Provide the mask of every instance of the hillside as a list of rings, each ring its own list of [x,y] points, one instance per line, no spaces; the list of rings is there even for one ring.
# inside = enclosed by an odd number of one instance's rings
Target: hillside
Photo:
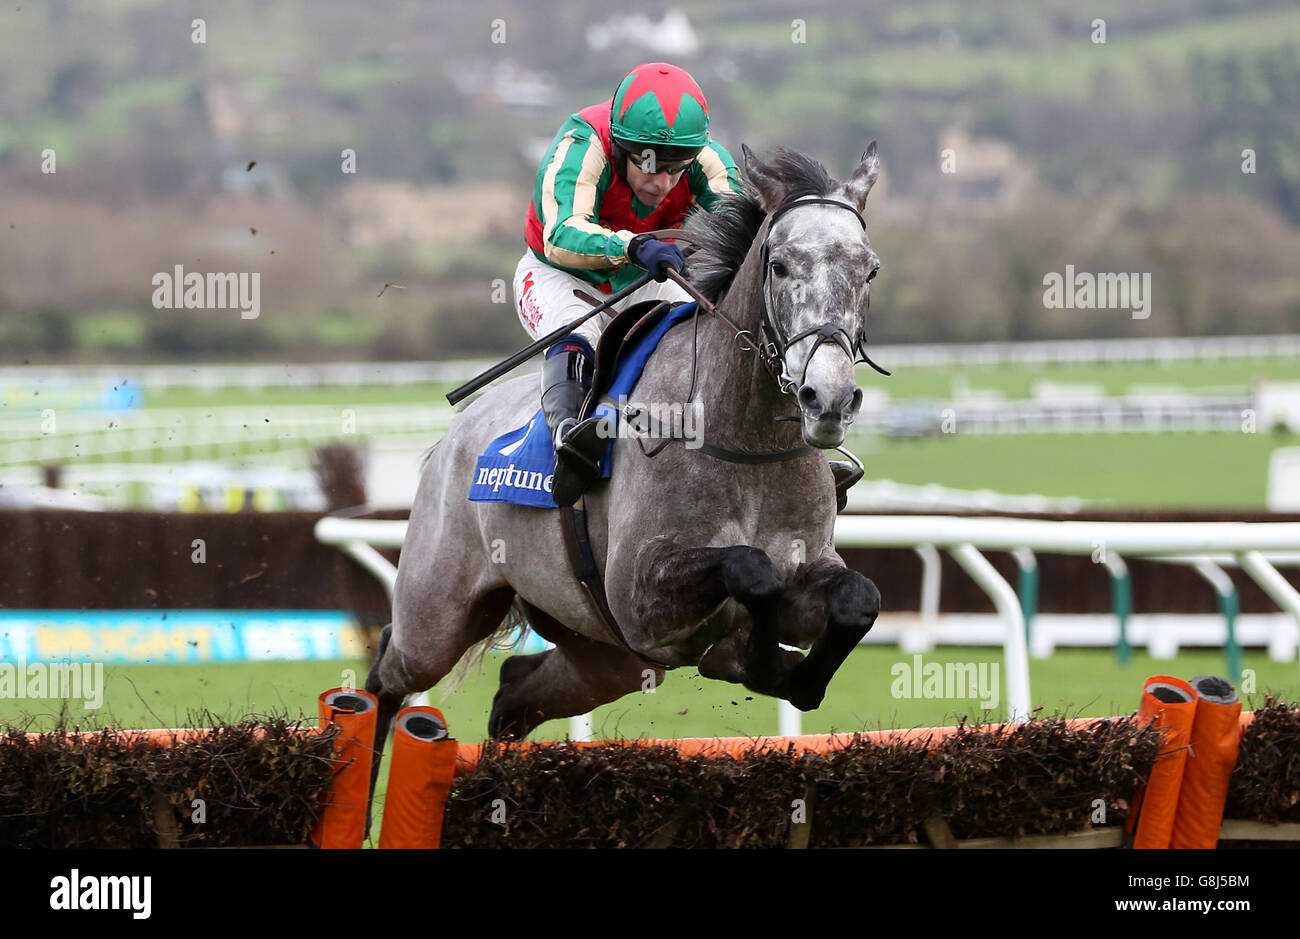
[[[351,4],[328,0],[233,0],[203,11],[202,42],[195,42],[194,10],[155,0],[56,0],[0,10],[0,341],[9,356],[97,359],[139,350],[162,357],[454,355],[509,350],[523,335],[499,289],[512,275],[538,154],[568,112],[606,96],[635,62],[667,57],[693,71],[709,96],[715,138],[732,150],[788,145],[822,158],[833,173],[846,174],[869,139],[879,139],[885,170],[871,207],[873,244],[886,263],[873,309],[873,336],[890,341],[1300,330],[1300,38],[1300,8],[1273,2],[1097,2],[1084,11],[1069,2],[800,3],[712,1],[642,22],[613,20],[607,5],[446,2]],[[150,277],[179,263],[263,273],[263,316],[247,322],[152,309]],[[1044,310],[1041,277],[1068,264],[1080,270],[1150,272],[1156,287],[1152,317],[1139,321],[1118,310]],[[1255,173],[1242,173],[1244,149],[1254,151]],[[342,171],[346,150],[355,154],[355,174]],[[943,172],[943,151],[952,151],[956,172]],[[58,172],[41,172],[52,150]]]

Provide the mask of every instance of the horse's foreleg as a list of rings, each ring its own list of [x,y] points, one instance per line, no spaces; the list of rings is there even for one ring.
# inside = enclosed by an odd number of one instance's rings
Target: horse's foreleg
[[[759,687],[752,680],[751,656],[757,653],[752,630],[742,630],[715,643],[698,665],[704,677],[744,684],[758,691],[786,699],[804,711],[819,707],[831,678],[874,623],[879,609],[879,593],[870,581],[857,572],[846,569],[840,562],[829,559],[801,566],[787,584],[774,605],[750,606],[751,617],[760,628],[774,622],[779,630],[777,641],[812,647],[806,655],[792,650],[778,649],[783,674],[769,687]]]
[[[743,605],[750,614],[751,626],[741,654],[741,661],[745,686],[762,694],[779,695],[784,673],[779,645],[778,610],[783,587],[773,568],[770,557],[756,547],[729,554],[722,565],[722,575],[729,594]]]
[[[813,710],[821,704],[830,680],[852,651],[874,624],[879,611],[880,595],[874,584],[860,573],[846,568],[837,562],[824,561],[803,567],[798,571],[777,615],[793,624],[806,624],[811,617],[824,623],[824,628],[816,638],[809,652],[785,674],[781,695],[801,710]]]
[[[380,677],[380,668],[391,639],[392,624],[383,627],[378,654],[366,681],[366,690],[375,696],[378,702],[369,793],[367,804],[366,827],[365,831],[368,838],[371,829],[373,800],[385,745],[393,720],[401,708],[405,697],[403,693],[386,689]]]
[[[719,680],[743,685],[749,682],[745,659],[750,632],[747,627],[724,638],[711,646],[697,666],[701,676],[714,680]],[[791,650],[777,649],[782,669],[789,671],[805,658],[803,653]]]
[[[782,658],[778,644],[778,620],[774,614],[784,587],[766,552],[753,546],[681,548],[666,539],[648,545],[638,560],[623,609],[614,611],[631,645],[640,653],[662,661],[682,654],[682,648],[703,648],[729,640],[723,635],[702,634],[699,624],[708,619],[727,598],[735,599],[746,608],[752,621],[747,635],[728,664],[729,678],[764,694],[775,694],[783,673]]]

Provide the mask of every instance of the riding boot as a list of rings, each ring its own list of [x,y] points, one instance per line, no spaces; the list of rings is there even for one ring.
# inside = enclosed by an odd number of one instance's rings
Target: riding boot
[[[847,504],[847,491],[863,477],[864,472],[860,467],[849,461],[831,460],[830,464],[834,478],[837,501],[837,513],[843,511]]]
[[[609,446],[608,422],[601,418],[592,418],[579,424],[580,410],[590,387],[593,354],[590,346],[582,337],[570,336],[548,349],[542,371],[542,407],[556,453],[556,463],[551,495],[558,506],[573,505],[589,485],[601,477],[600,460]]]

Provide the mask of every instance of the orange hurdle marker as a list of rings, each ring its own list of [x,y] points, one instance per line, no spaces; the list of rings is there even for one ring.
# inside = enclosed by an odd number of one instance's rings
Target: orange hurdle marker
[[[339,688],[324,692],[319,698],[319,714],[322,728],[333,722],[339,726],[341,735],[335,740],[334,759],[345,765],[336,772],[320,816],[311,836],[311,845],[321,848],[361,848],[364,841],[375,733],[377,720],[377,698],[363,690]]]
[[[393,752],[379,843],[379,848],[439,848],[445,807],[450,794],[457,761],[458,742],[449,736],[445,718],[437,708],[425,706],[403,708],[395,720]]]
[[[1201,674],[1189,680],[1198,695],[1190,740],[1190,752],[1181,787],[1170,847],[1192,849],[1212,849],[1217,847],[1231,775],[1237,762],[1241,729],[1240,716],[1242,705],[1233,686],[1223,678]]]
[[[1184,773],[1187,762],[1188,746],[1196,710],[1197,692],[1184,680],[1168,676],[1155,676],[1145,681],[1138,716],[1140,720],[1151,721],[1161,735],[1158,756],[1145,785],[1138,788],[1126,824],[1126,832],[1134,837],[1132,848],[1168,848],[1171,840]]]

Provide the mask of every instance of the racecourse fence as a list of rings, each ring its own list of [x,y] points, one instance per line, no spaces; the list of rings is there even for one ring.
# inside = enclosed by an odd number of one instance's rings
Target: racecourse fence
[[[431,443],[448,429],[455,411],[444,402],[425,404],[374,404],[345,407],[286,405],[265,405],[117,410],[109,412],[73,411],[56,415],[54,430],[47,430],[39,412],[0,420],[0,469],[53,463],[162,462],[202,460],[257,460],[259,464],[275,465],[277,456],[297,456],[312,446],[337,440],[402,439]]]
[[[1279,335],[1148,338],[928,344],[902,344],[873,346],[873,354],[888,367],[917,367],[1129,363],[1153,362],[1162,363],[1300,356],[1300,334]],[[494,358],[450,361],[263,364],[198,363],[173,365],[65,366],[42,367],[42,378],[52,383],[118,383],[126,376],[147,391],[174,388],[220,389],[420,384],[431,382],[464,382],[497,363]],[[32,379],[31,367],[0,367],[0,385],[30,386]]]
[[[905,404],[863,409],[855,424],[886,435],[907,436],[940,433],[975,435],[1004,434],[1092,434],[1190,432],[1242,432],[1244,418],[1253,407],[1252,396],[1210,396],[1188,393],[1167,393],[1056,399],[958,399],[919,407]]]

